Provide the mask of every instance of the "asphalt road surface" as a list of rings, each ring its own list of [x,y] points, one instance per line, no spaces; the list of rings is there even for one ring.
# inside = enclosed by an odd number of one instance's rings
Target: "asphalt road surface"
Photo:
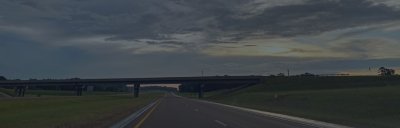
[[[163,98],[152,108],[138,120],[131,125],[130,128],[199,128],[311,128],[311,126],[283,120],[273,118],[254,113],[218,105],[202,102],[197,100],[178,97],[171,94],[168,94]]]

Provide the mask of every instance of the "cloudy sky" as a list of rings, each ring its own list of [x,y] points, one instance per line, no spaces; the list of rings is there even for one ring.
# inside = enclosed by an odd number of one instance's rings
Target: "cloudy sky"
[[[208,75],[266,75],[284,72],[289,69],[295,74],[307,72],[319,74],[345,73],[360,74],[376,74],[375,69],[382,66],[399,69],[400,65],[400,0],[394,0],[111,0],[0,0],[0,74],[10,78],[63,78],[80,77],[84,78],[111,77],[146,77],[169,76],[200,76],[202,69]],[[374,70],[369,72],[369,66]]]

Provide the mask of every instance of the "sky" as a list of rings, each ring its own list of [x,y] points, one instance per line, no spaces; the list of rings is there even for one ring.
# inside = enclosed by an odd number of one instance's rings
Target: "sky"
[[[299,74],[307,72],[318,74],[324,74],[347,73],[360,75],[371,74],[377,74],[376,68],[383,67],[392,68],[400,71],[400,0],[111,0],[0,0],[0,74],[8,78],[26,79],[31,78],[71,78],[75,77],[88,78],[146,77],[191,76],[200,76],[202,71],[208,76],[221,75],[267,75],[280,73],[290,69],[291,74]]]

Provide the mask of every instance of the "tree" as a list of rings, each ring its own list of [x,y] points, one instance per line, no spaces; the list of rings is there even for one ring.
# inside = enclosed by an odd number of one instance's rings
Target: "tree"
[[[0,81],[3,80],[7,80],[4,76],[0,76]]]
[[[395,75],[395,70],[393,69],[389,69],[384,67],[380,67],[378,70],[379,75],[384,76],[390,76]]]
[[[314,76],[318,76],[311,73],[305,72],[307,73],[301,74],[299,75],[302,76],[307,77]]]
[[[276,75],[279,77],[284,77],[286,75],[284,73],[280,73]]]

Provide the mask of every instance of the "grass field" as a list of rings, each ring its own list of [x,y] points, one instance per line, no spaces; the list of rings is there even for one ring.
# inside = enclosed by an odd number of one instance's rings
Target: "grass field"
[[[264,84],[267,86],[259,86],[257,89],[261,91],[285,91],[296,90],[294,91],[303,90],[313,90],[336,89],[359,88],[372,87],[395,86],[400,85],[400,77],[398,76],[389,77],[373,76],[342,76],[338,77],[284,77],[266,78]],[[252,90],[255,91],[257,90]]]
[[[76,92],[75,91],[71,91],[55,90],[31,90],[27,89],[25,93],[25,96],[28,97],[46,96],[75,96],[76,94]],[[83,92],[83,95],[109,95],[122,94],[126,94],[129,92],[115,92],[97,91],[93,91],[91,92]],[[0,92],[6,93],[7,94],[11,96],[14,96],[14,90],[12,89],[8,89],[0,88]]]
[[[205,99],[217,102],[239,106],[261,110],[291,115],[341,124],[358,127],[385,128],[400,127],[400,84],[397,84],[398,81],[382,81],[378,79],[366,79],[358,77],[352,79],[348,78],[333,78],[329,79],[307,78],[303,81],[297,78],[293,80],[281,80],[284,78],[275,79],[263,84],[257,85],[235,92],[225,95],[220,95],[216,96],[213,92],[205,95]],[[184,96],[191,94],[183,94]]]
[[[14,91],[10,89],[0,88],[0,92],[4,93],[5,94],[10,96],[14,96]]]
[[[24,128],[28,127],[35,128],[55,128],[80,127],[84,128],[91,127],[107,127],[127,116],[161,96],[162,96],[162,93],[149,93],[145,94],[141,94],[139,99],[128,95],[101,96],[63,97],[22,98],[0,99],[0,126],[6,128]]]

